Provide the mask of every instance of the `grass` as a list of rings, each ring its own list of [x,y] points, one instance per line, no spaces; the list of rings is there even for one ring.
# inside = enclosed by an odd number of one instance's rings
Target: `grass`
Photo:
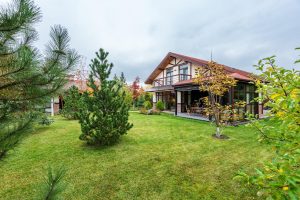
[[[240,168],[249,171],[258,166],[268,158],[268,148],[258,143],[256,139],[256,135],[252,129],[244,126],[225,128],[225,134],[231,136],[229,140],[218,140],[211,137],[214,129],[209,123],[175,117],[170,115],[148,116],[135,113],[131,113],[130,120],[134,125],[127,135],[122,137],[121,141],[113,147],[97,148],[86,146],[84,142],[79,140],[80,127],[77,121],[70,121],[57,117],[54,124],[49,127],[41,127],[36,129],[34,133],[24,139],[14,150],[10,151],[5,159],[0,162],[0,199],[34,199],[40,185],[44,180],[48,166],[56,167],[62,165],[68,169],[64,180],[67,184],[66,190],[61,194],[63,199],[252,199],[256,198],[256,191],[247,187],[232,179]]]

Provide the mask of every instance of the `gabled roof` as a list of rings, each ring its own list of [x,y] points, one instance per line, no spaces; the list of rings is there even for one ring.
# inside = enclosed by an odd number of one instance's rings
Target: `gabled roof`
[[[175,58],[180,59],[183,61],[189,62],[193,64],[201,66],[206,65],[207,65],[209,61],[204,60],[192,57],[179,54],[175,53],[169,52],[155,69],[147,79],[146,78],[145,84],[151,84],[156,77],[164,70],[171,61],[171,60]],[[237,69],[224,65],[222,65],[227,72],[231,74],[233,74],[236,79],[244,80],[243,77],[246,80],[250,80],[250,77],[251,73],[241,70]]]

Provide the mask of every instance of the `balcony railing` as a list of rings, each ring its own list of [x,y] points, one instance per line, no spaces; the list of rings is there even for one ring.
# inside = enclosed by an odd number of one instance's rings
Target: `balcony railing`
[[[176,75],[169,76],[162,78],[156,79],[153,81],[153,85],[154,87],[161,86],[169,86],[174,84],[180,81],[188,80],[191,79],[191,75],[185,74],[178,74]]]

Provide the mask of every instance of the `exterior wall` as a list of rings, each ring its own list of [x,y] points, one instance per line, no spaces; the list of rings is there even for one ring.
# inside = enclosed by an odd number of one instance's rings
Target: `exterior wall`
[[[164,74],[165,70],[161,72],[156,78],[157,79],[163,78],[164,76]]]
[[[176,67],[170,64],[154,79],[159,80],[160,80],[162,84],[162,80],[164,79],[164,85],[166,81],[166,71],[171,68],[172,68],[172,78],[173,84],[174,84],[180,81],[179,78],[180,71],[180,67],[176,65]],[[187,74],[189,75],[189,79],[197,77],[196,76],[196,72],[198,68],[201,68],[201,66],[198,66],[194,64],[188,63],[187,62],[188,67],[188,71]],[[171,63],[175,63],[175,59],[174,58],[171,62]],[[158,85],[154,85],[155,84],[157,83],[153,82],[153,87]],[[180,62],[179,65],[184,63],[182,62]]]
[[[164,78],[166,79],[166,71],[171,68],[172,68],[172,80],[173,84],[179,81],[179,77],[178,74],[180,73],[179,66],[174,66],[170,64],[168,64],[164,70],[155,78],[155,79],[159,80],[158,79],[162,80]],[[188,71],[188,75],[191,75],[193,70],[191,68],[189,63],[188,66],[189,64]],[[173,64],[175,64],[175,59],[174,59],[170,62]],[[178,65],[185,63],[182,61],[179,63],[176,64],[180,64]],[[153,86],[155,86],[155,82],[153,82]],[[164,80],[164,83],[165,85],[165,81],[167,80]]]
[[[54,114],[58,114],[59,112],[59,103],[55,103],[54,106]]]

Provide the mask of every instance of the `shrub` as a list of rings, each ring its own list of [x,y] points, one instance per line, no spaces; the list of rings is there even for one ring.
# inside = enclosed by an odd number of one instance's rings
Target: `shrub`
[[[140,114],[151,115],[160,115],[160,111],[159,110],[151,109],[147,110],[146,108],[141,108],[140,110]]]
[[[148,114],[148,110],[147,109],[143,107],[144,108],[140,108],[139,113],[142,114],[146,114],[144,115]]]
[[[255,81],[257,88],[257,92],[263,94],[257,100],[261,102],[265,102],[270,109],[268,122],[257,120],[255,115],[249,115],[250,125],[258,131],[259,135],[259,141],[270,144],[275,156],[263,165],[265,166],[254,170],[258,173],[254,175],[249,175],[244,172],[239,172],[239,177],[243,177],[247,184],[251,183],[259,188],[258,195],[268,199],[299,199],[300,195],[300,150],[299,139],[300,128],[299,124],[300,120],[300,71],[285,69],[276,65],[274,56],[259,61],[256,68],[261,71],[260,78]]]
[[[162,101],[158,101],[156,105],[156,107],[159,111],[163,111],[164,109],[164,103]]]
[[[38,118],[38,124],[46,126],[48,126],[54,122],[54,120],[45,114],[41,116],[39,120]]]
[[[151,109],[149,110],[148,111],[148,115],[160,115],[160,111],[159,110]]]
[[[81,97],[78,89],[76,86],[72,86],[65,92],[64,99],[64,106],[61,112],[61,113],[65,118],[70,119],[78,119],[78,113],[80,106],[80,97]]]
[[[150,109],[152,108],[152,105],[150,101],[145,101],[143,105],[145,109],[149,110]]]

